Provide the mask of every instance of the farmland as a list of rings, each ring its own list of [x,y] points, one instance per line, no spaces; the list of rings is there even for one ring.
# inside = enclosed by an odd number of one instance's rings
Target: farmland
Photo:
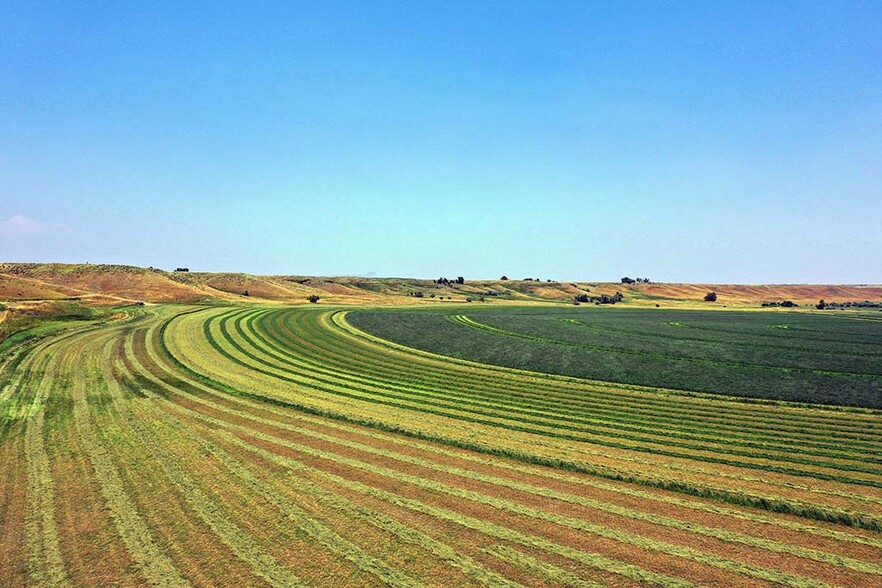
[[[880,324],[872,315],[814,316],[764,312],[744,317],[730,313],[630,311],[584,309],[473,311],[464,304],[416,312],[360,310],[344,307],[159,305],[124,307],[103,320],[84,321],[10,347],[0,361],[0,586],[307,586],[311,585],[394,586],[871,586],[882,579],[882,414],[871,408],[798,404],[800,390],[822,393],[831,377],[846,382],[832,392],[839,404],[878,406]],[[590,363],[614,365],[615,373],[567,371]],[[762,385],[780,376],[784,394],[770,394]],[[745,398],[750,379],[764,399]]]
[[[378,336],[427,351],[502,366],[601,380],[693,391],[793,401],[882,408],[882,312],[846,313],[689,311],[661,309],[586,308],[564,309],[558,308],[483,308],[463,310],[356,311],[349,320],[355,325]]]

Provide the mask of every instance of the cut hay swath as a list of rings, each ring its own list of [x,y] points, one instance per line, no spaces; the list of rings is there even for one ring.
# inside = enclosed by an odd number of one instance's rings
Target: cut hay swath
[[[878,411],[750,401],[536,373],[439,356],[384,340],[353,327],[342,308],[232,308],[161,306],[141,308],[126,320],[65,332],[14,351],[0,373],[0,476],[10,482],[0,491],[1,586],[109,585],[208,586],[392,585],[581,586],[866,586],[882,584],[882,417]],[[83,488],[81,500],[104,521],[99,538],[80,533],[58,496],[70,496],[69,489]],[[127,566],[71,559],[75,553],[98,553],[102,544]],[[81,480],[64,477],[64,464],[78,464]]]

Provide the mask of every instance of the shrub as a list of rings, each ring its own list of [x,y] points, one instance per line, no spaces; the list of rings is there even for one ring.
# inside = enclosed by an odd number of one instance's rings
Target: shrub
[[[707,293],[704,297],[704,301],[709,302],[714,302],[717,300],[717,296],[715,292],[712,291]]]
[[[313,294],[309,296],[308,295],[307,300],[311,303],[317,303],[320,299],[321,298],[317,295]]]

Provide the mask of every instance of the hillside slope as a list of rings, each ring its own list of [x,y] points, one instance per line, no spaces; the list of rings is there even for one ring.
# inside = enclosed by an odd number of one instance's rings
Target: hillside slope
[[[33,289],[38,287],[61,293],[67,297],[91,298],[98,297],[96,302],[114,304],[139,301],[160,302],[197,302],[206,298],[205,292],[173,280],[168,272],[123,265],[61,264],[22,264],[1,263],[0,268],[0,279],[8,281],[7,292],[14,286]],[[19,299],[14,296],[9,299]]]
[[[169,272],[158,269],[120,265],[0,263],[0,300],[8,301],[76,299],[88,305],[113,305],[136,302],[250,302],[303,303],[309,295],[318,295],[323,303],[377,305],[476,301],[495,302],[570,302],[578,295],[611,295],[622,291],[625,305],[686,305],[703,304],[703,297],[709,290],[717,293],[717,306],[757,307],[763,302],[791,300],[801,305],[814,304],[820,299],[839,302],[882,301],[882,285],[742,285],[643,283],[635,284],[541,281],[537,280],[467,280],[463,283],[438,284],[433,280],[391,278],[280,276],[258,276],[242,273]]]

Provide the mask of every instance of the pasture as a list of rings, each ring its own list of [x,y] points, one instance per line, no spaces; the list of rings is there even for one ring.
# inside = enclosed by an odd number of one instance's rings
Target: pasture
[[[0,360],[0,586],[669,586],[870,586],[882,583],[882,415],[877,410],[763,401],[719,395],[711,386],[725,372],[740,387],[739,370],[759,380],[779,372],[798,379],[787,399],[817,378],[848,376],[835,393],[877,407],[879,321],[762,313],[755,322],[725,314],[651,315],[525,310],[483,314],[461,307],[428,311],[357,311],[331,307],[221,307],[162,305],[127,309],[112,321],[85,323],[12,346]],[[619,378],[566,372],[585,358],[615,365]],[[567,352],[576,354],[565,369],[551,370]],[[650,379],[655,371],[674,380],[664,386]],[[760,328],[771,318],[789,328]],[[491,352],[512,349],[503,359]]]
[[[636,384],[688,391],[802,402],[882,408],[882,312],[718,311],[620,308],[590,308],[486,308],[413,310],[390,312],[378,310],[352,312],[349,322],[375,335],[430,352],[502,366],[626,384]]]

